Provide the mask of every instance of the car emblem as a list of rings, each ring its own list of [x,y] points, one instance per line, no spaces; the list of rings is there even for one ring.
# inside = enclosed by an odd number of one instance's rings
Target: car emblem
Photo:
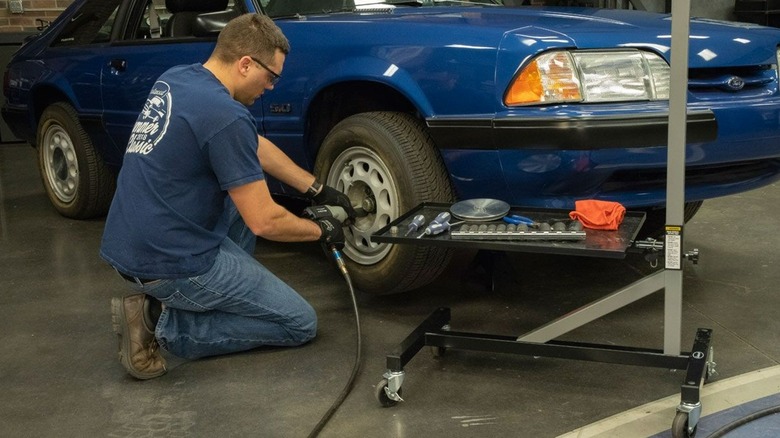
[[[728,79],[727,84],[726,84],[729,89],[733,91],[738,91],[745,87],[745,82],[741,77],[735,76],[733,76]]]
[[[271,113],[274,114],[286,114],[291,113],[291,104],[270,104],[269,107]]]

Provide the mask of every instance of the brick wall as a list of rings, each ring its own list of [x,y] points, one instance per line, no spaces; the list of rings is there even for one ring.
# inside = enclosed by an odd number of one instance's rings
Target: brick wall
[[[35,20],[39,18],[47,21],[51,21],[57,17],[74,0],[25,0],[21,1],[24,13],[11,13],[11,1],[5,0],[0,0],[0,32],[22,32],[35,31],[40,24]]]

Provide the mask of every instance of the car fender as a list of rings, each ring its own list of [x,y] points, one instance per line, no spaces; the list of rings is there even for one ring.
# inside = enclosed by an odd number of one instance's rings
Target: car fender
[[[83,109],[79,102],[73,89],[63,76],[48,72],[46,76],[42,78],[34,84],[30,90],[30,104],[34,110],[37,119],[46,107],[54,101],[59,101],[64,100],[81,113]]]
[[[78,109],[79,107],[72,88],[64,77],[55,73],[37,60],[28,60],[12,66],[8,71],[10,88],[7,97],[6,108],[13,111],[25,111],[25,124],[29,125],[24,137],[34,144],[39,117],[49,103],[63,99]]]
[[[79,115],[79,121],[95,143],[106,141],[101,113],[99,109],[99,93],[81,93],[82,96],[92,96],[95,100],[86,104],[78,98],[78,94],[69,83],[65,76],[44,68],[39,78],[30,88],[28,104],[32,110],[30,122],[31,134],[31,141],[36,142],[37,130],[41,115],[47,106],[55,102],[63,102],[72,106]]]
[[[308,87],[304,100],[306,108],[322,90],[339,83],[355,81],[364,81],[380,83],[392,88],[400,93],[410,101],[424,117],[434,116],[433,108],[428,98],[419,85],[407,71],[394,64],[382,59],[361,56],[343,59],[333,64],[313,77]]]

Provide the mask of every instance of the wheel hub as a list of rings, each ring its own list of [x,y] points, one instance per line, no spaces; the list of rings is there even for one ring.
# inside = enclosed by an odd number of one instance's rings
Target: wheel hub
[[[370,236],[399,216],[399,205],[398,192],[390,171],[379,156],[366,147],[359,146],[350,148],[341,153],[335,160],[327,178],[327,184],[347,194],[353,206],[361,207],[369,213],[365,216],[357,218],[355,222],[345,233],[345,244],[344,253],[354,262],[365,265],[373,264],[382,260],[390,249],[391,245],[371,242]]]
[[[70,202],[75,198],[79,180],[78,165],[76,154],[71,138],[61,126],[54,124],[46,130],[41,145],[45,175],[54,194],[59,200],[65,203]]]

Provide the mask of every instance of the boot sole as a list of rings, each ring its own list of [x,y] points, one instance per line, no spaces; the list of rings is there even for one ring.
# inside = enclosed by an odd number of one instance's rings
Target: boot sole
[[[130,375],[137,379],[144,380],[155,378],[164,374],[168,371],[164,368],[161,372],[150,374],[140,373],[133,368],[130,363],[130,359],[126,353],[130,348],[130,343],[129,336],[127,332],[126,316],[124,310],[123,302],[121,298],[112,298],[111,302],[112,314],[112,327],[118,338],[119,356],[119,360],[122,365]]]

